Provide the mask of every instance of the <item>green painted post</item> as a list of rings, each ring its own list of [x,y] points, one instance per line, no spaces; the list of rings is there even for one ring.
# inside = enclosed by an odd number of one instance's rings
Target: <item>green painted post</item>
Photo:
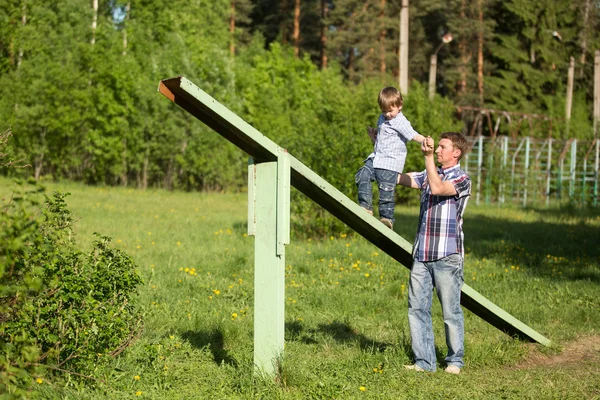
[[[282,213],[287,214],[281,196],[286,188],[289,194],[289,173],[280,173],[280,161],[256,163],[251,159],[249,163],[249,193],[248,205],[249,213],[248,234],[255,236],[254,305],[254,363],[256,373],[273,376],[277,374],[284,347],[285,311],[285,244],[289,243],[289,228],[286,243],[285,238],[286,224],[281,225]],[[287,216],[289,222],[289,200],[288,202]]]

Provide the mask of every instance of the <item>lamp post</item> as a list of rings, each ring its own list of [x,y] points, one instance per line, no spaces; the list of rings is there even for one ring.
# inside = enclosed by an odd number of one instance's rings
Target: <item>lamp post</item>
[[[431,56],[430,60],[429,83],[429,98],[433,99],[435,92],[436,81],[437,67],[437,54],[444,44],[450,43],[453,39],[452,35],[449,32],[442,37],[442,41]]]

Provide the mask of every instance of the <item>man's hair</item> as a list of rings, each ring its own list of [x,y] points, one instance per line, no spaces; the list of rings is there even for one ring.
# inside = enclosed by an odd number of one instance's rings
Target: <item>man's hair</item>
[[[466,138],[460,133],[454,132],[445,132],[440,135],[440,140],[445,138],[451,141],[455,149],[460,149],[461,153],[458,159],[460,161],[468,149],[468,142]]]
[[[380,92],[378,98],[378,103],[382,111],[387,111],[393,106],[402,107],[403,103],[403,99],[402,95],[399,90],[394,87],[384,87]]]

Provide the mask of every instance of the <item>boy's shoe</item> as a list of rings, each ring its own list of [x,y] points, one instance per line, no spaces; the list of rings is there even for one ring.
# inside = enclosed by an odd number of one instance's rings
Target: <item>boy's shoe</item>
[[[445,372],[452,374],[456,374],[456,375],[460,374],[461,370],[460,368],[454,365],[450,365],[446,367]]]
[[[417,372],[425,372],[425,370],[416,364],[411,364],[413,365],[404,365],[404,368],[408,370],[413,370]]]
[[[387,227],[391,229],[393,229],[393,225],[392,221],[386,218],[381,218],[380,221],[381,222]]]
[[[373,215],[373,211],[366,208],[362,207],[368,214]]]

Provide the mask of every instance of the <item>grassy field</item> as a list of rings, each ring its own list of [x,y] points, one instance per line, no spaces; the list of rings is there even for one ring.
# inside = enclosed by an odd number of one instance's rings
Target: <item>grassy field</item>
[[[407,313],[407,284],[409,271],[362,238],[349,232],[323,238],[293,238],[286,250],[286,343],[281,380],[274,382],[253,377],[253,238],[246,235],[246,195],[179,193],[157,190],[139,191],[131,189],[88,187],[74,184],[47,184],[48,189],[73,193],[66,199],[77,221],[77,239],[83,248],[89,248],[95,231],[113,238],[113,244],[134,257],[144,282],[137,297],[137,305],[144,312],[145,329],[138,341],[118,358],[99,364],[94,380],[61,382],[46,380],[38,386],[46,399],[310,399],[600,399],[600,210],[496,208],[470,205],[465,216],[466,248],[465,282],[507,311],[553,341],[553,347],[547,348],[510,338],[466,310],[465,315],[466,362],[462,375],[416,373],[402,368],[411,361]],[[418,208],[398,205],[396,231],[411,242],[416,228]],[[443,360],[445,348],[441,311],[437,299],[434,306],[434,325],[439,360]],[[0,178],[0,195],[9,194],[11,182]]]

